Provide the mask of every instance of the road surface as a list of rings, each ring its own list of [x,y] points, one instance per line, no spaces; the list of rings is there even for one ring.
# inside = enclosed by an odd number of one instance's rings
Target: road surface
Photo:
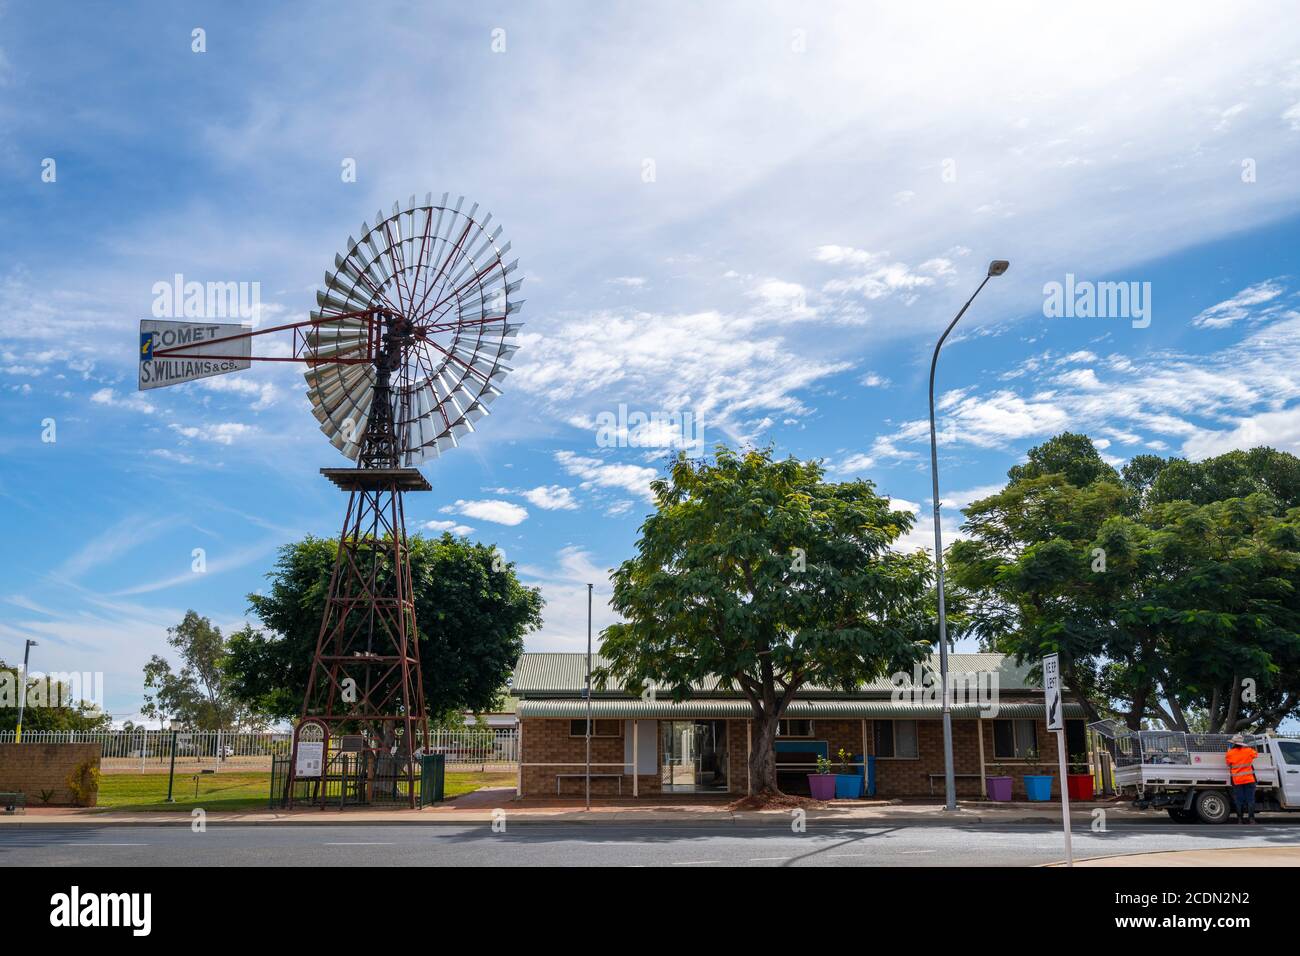
[[[0,828],[0,866],[319,866],[569,866],[1026,866],[1060,861],[1064,853],[1061,829],[1037,824],[1009,825],[810,826],[803,834],[772,825],[592,825],[507,823],[506,833],[494,832],[489,825],[214,825],[199,834],[184,826],[9,826]],[[1080,826],[1073,835],[1076,858],[1168,850],[1261,846],[1294,846],[1300,842],[1300,826],[1293,824],[1198,826],[1157,821],[1114,825],[1108,833],[1094,833]]]

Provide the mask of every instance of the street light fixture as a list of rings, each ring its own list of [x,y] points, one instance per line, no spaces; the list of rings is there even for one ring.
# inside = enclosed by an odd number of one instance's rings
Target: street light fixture
[[[23,716],[27,692],[26,685],[29,668],[29,657],[31,647],[38,645],[36,641],[28,639],[25,644],[22,673],[19,682],[19,706],[15,737],[15,743],[21,743]]]
[[[945,772],[945,809],[951,811],[957,810],[956,802],[951,711],[948,689],[948,659],[943,568],[943,549],[941,531],[934,388],[936,368],[940,350],[950,333],[990,278],[1003,275],[1009,267],[1008,260],[994,260],[989,264],[986,276],[944,331],[934,348],[929,379],[929,404],[934,528],[942,706]]]

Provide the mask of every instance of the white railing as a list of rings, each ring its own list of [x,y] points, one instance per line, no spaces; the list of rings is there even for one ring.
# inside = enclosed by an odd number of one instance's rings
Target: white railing
[[[429,745],[426,749],[430,752],[444,754],[447,769],[471,767],[485,770],[489,768],[507,770],[515,769],[519,758],[518,748],[519,740],[517,729],[494,729],[456,731],[438,730],[431,732]]]
[[[288,732],[216,731],[175,731],[175,763],[178,769],[243,770],[255,771],[270,770],[272,757],[290,754],[293,736]],[[172,762],[173,730],[153,730],[67,731],[24,731],[22,739],[23,744],[98,743],[101,749],[101,769],[110,772],[143,772],[168,771]],[[514,770],[518,760],[518,731],[514,729],[470,730],[440,730],[431,732],[428,751],[445,754],[447,769]],[[2,731],[0,743],[14,743],[14,731]]]

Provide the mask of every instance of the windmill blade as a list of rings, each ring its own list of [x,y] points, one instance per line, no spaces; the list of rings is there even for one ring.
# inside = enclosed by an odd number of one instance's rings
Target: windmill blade
[[[398,366],[390,372],[394,434],[400,445],[400,465],[412,467],[455,448],[489,412],[488,406],[501,395],[500,381],[512,370],[506,363],[516,352],[522,276],[517,275],[518,259],[505,260],[511,246],[490,212],[446,192],[436,202],[430,192],[421,202],[414,194],[363,223],[358,239],[349,237],[317,295],[316,326],[304,336],[315,363],[304,372],[309,405],[328,441],[348,458],[364,466],[361,456],[379,374],[368,358],[379,348],[374,322],[407,323]],[[349,315],[332,321],[330,315]]]

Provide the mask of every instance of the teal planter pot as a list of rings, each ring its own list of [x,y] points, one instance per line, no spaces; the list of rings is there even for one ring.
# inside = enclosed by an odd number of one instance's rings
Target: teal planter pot
[[[834,794],[836,799],[861,799],[863,791],[863,777],[858,774],[834,774],[835,780]]]
[[[1023,778],[1028,800],[1033,801],[1047,801],[1051,799],[1053,776],[1049,775],[1027,775]]]
[[[822,800],[829,800],[834,799],[836,791],[836,775],[830,774],[809,774],[808,777],[811,795],[813,799]]]

